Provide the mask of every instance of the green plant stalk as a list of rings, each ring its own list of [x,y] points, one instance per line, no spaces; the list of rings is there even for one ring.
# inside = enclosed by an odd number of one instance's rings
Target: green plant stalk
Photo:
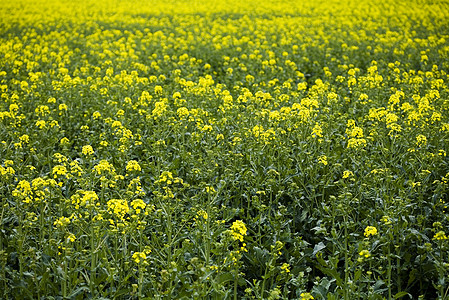
[[[6,277],[6,269],[7,259],[4,259],[5,256],[6,258],[6,250],[4,250],[3,245],[3,234],[1,234],[0,237],[0,250],[2,265],[2,272],[1,272],[3,280],[2,280],[4,288],[4,295],[6,295],[7,287],[7,283],[5,279]],[[3,224],[3,218],[5,207],[5,206],[2,200],[2,211],[0,219],[1,224]]]
[[[263,278],[262,286],[261,295],[262,299],[264,297],[265,289],[266,278],[268,271],[269,266],[271,265],[271,260],[270,263],[266,266]]]
[[[139,271],[138,286],[138,298],[139,300],[142,299],[142,293],[143,277],[143,271],[144,271],[141,265],[141,263],[139,263],[139,268],[138,266]]]
[[[64,254],[64,258],[63,262],[64,266],[63,278],[62,285],[62,290],[63,298],[64,300],[67,296],[67,272],[68,274],[67,259],[65,253]]]
[[[236,266],[234,272],[235,272],[234,285],[234,291],[233,289],[234,296],[234,300],[237,300],[237,293],[238,277],[238,269]]]
[[[2,264],[2,270],[1,275],[2,273],[2,278],[6,278],[6,273],[5,268],[6,270],[6,264],[2,262],[6,261],[3,258],[3,257],[6,253],[2,252],[4,251],[3,246],[3,234],[0,234],[0,252]],[[5,209],[4,199],[2,199],[2,210],[0,216],[0,224],[3,224],[3,217]],[[4,288],[3,290],[6,291],[7,289],[6,280],[2,280]]]
[[[389,245],[388,247],[388,252],[387,256],[388,264],[387,275],[388,293],[388,299],[392,299],[392,295],[391,280],[391,251]]]
[[[167,269],[169,269],[172,258],[172,254],[171,250],[172,244],[172,225],[171,214],[167,214],[167,227],[168,225],[167,232],[167,239],[168,243],[167,248]],[[169,280],[169,291],[171,294],[172,288],[172,280]]]
[[[40,242],[40,245],[45,245],[44,240],[44,230],[43,230],[45,227],[44,215],[45,207],[42,207],[42,204],[39,216],[39,220],[41,231],[40,229],[40,234],[39,238]]]
[[[23,224],[23,220],[22,215],[23,214],[19,213],[19,224],[20,224],[18,228],[19,237],[18,240],[18,249],[19,257],[18,255],[19,263],[19,274],[21,279],[22,279],[23,273],[23,245],[24,239],[23,235],[24,235],[21,224]]]
[[[347,223],[347,219],[345,215],[344,218],[344,229],[345,239],[344,246],[345,252],[344,250],[345,256],[345,267],[344,271],[345,275],[344,286],[344,299],[347,300],[348,298],[348,290],[349,274],[348,270],[349,266],[348,259],[348,236]]]
[[[95,236],[94,226],[91,226],[91,264],[90,283],[90,292],[93,298],[94,294],[94,290],[95,274],[96,263],[95,250],[95,240],[94,236]],[[91,216],[93,216],[93,210],[90,212],[92,213]]]
[[[447,296],[449,292],[449,286],[446,290],[444,296],[443,294],[443,299],[447,299]]]
[[[443,259],[443,246],[442,241],[439,241],[440,254],[439,255],[439,265],[438,269],[440,270],[439,273],[439,275],[440,279],[444,279],[445,271]],[[441,299],[444,300],[445,298],[444,291],[444,287],[442,283],[440,286],[439,284],[439,292],[441,296]]]
[[[399,245],[396,249],[397,259],[396,263],[397,273],[397,291],[398,293],[401,292],[401,284],[400,267],[400,248]]]
[[[206,249],[205,253],[206,259],[206,264],[207,268],[209,266],[210,258],[210,208],[211,204],[210,202],[207,206],[206,211],[207,216],[206,223],[206,228],[205,245]]]
[[[138,267],[139,271],[138,286],[138,298],[139,300],[142,299],[142,289],[143,279],[143,275],[144,267],[143,269],[140,262]],[[142,237],[142,233],[143,232],[139,231],[139,245],[140,247],[139,251],[142,251],[142,244],[143,246]]]

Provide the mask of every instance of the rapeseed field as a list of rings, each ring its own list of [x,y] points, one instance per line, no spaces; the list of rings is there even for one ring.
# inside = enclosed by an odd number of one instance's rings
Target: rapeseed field
[[[63,0],[0,0],[0,299],[428,299],[449,299],[449,156],[449,3],[437,0],[259,1]]]

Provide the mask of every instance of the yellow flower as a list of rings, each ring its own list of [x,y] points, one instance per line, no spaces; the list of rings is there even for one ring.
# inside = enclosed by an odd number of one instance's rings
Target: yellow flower
[[[371,256],[370,252],[367,250],[363,250],[358,254],[363,257],[368,258]]]
[[[425,146],[427,143],[427,138],[425,136],[420,134],[416,136],[416,145],[419,147]]]
[[[93,172],[95,172],[99,175],[106,173],[113,174],[115,174],[115,169],[113,165],[106,160],[101,160],[94,168]]]
[[[84,195],[81,200],[81,205],[86,205],[86,204],[90,205],[94,205],[95,201],[96,201],[99,199],[98,196],[95,191],[84,191]]]
[[[312,300],[315,298],[309,293],[301,293],[300,295],[301,299],[299,300]]]
[[[290,271],[290,265],[288,263],[284,263],[281,267],[282,272],[285,273],[289,273]]]
[[[64,146],[67,146],[69,143],[70,142],[68,138],[67,137],[63,137],[60,141],[60,144]]]
[[[19,110],[19,106],[16,104],[14,103],[9,106],[9,111],[13,113],[17,112]]]
[[[151,252],[151,248],[150,250],[149,246],[145,246],[145,247],[144,251],[141,252],[137,252],[133,253],[132,258],[134,261],[134,262],[138,264],[142,262],[143,263],[147,263],[146,258],[147,260],[147,254],[148,256]]]
[[[164,115],[168,108],[167,104],[166,103],[162,101],[159,101],[155,103],[155,107],[152,112],[152,116],[155,118],[160,117]]]
[[[213,187],[209,186],[208,185],[205,189],[206,193],[211,194],[212,194],[216,193],[216,191]]]
[[[357,149],[362,148],[367,145],[366,139],[360,138],[362,139],[352,138],[348,140],[347,148],[352,148]]]
[[[180,119],[183,119],[189,116],[189,110],[185,107],[180,107],[179,109],[178,107],[177,114]]]
[[[5,177],[9,177],[15,174],[15,170],[11,167],[6,167],[6,161],[5,163],[5,167],[4,167],[0,165],[0,175]]]
[[[68,225],[69,223],[70,225],[70,219],[66,217],[62,217],[58,218],[54,223],[54,226],[59,227],[64,227]]]
[[[113,123],[112,121],[111,127],[113,128],[118,127],[122,127],[122,125],[120,121],[114,121]]]
[[[212,126],[208,125],[206,125],[202,127],[201,130],[207,132],[213,131],[211,130],[213,129]]]
[[[93,154],[94,154],[94,150],[93,150],[92,146],[88,145],[84,146],[82,148],[82,153],[87,156],[89,156]]]
[[[132,259],[133,259],[135,263],[139,264],[141,262],[145,262],[147,257],[146,258],[146,254],[143,252],[136,252],[132,255]]]
[[[126,200],[118,199],[112,199],[107,202],[108,210],[110,213],[116,215],[119,219],[123,220],[125,219],[125,215],[129,212],[129,208],[128,204]]]
[[[45,105],[41,105],[39,106],[35,109],[35,113],[39,116],[44,116],[50,113],[49,107]]]
[[[354,175],[352,171],[346,170],[343,172],[343,174],[342,178],[345,179],[351,177],[355,176]]]
[[[385,225],[389,225],[392,224],[391,218],[388,216],[383,216],[381,219],[382,223],[383,221]]]
[[[46,127],[46,123],[45,120],[40,120],[36,121],[35,125],[40,129],[42,129]]]
[[[52,173],[54,177],[54,178],[58,178],[60,176],[65,176],[67,173],[67,168],[65,166],[61,165],[57,165],[52,168]]]
[[[231,234],[235,241],[236,240],[240,240],[242,243],[244,237],[247,233],[247,229],[244,223],[240,220],[236,220],[231,226]]]
[[[202,210],[200,210],[197,212],[197,216],[204,219],[205,220],[209,219],[208,218],[208,215],[206,211]]]
[[[67,236],[67,240],[70,242],[74,242],[76,240],[76,236],[73,234],[71,233]]]
[[[95,111],[92,116],[94,119],[98,119],[101,118],[101,113],[97,111]]]
[[[162,86],[156,85],[158,86],[155,86],[154,90],[156,94],[160,94],[164,91],[163,90]]]
[[[173,176],[173,174],[171,172],[167,171],[163,171],[159,178],[155,183],[160,183],[165,182],[169,185],[172,184]]]
[[[319,158],[318,156],[318,162],[326,166],[327,164],[328,166],[327,156],[323,155],[322,154]]]
[[[364,235],[367,237],[371,236],[372,235],[377,235],[378,232],[376,227],[372,226],[367,226],[365,229]]]
[[[317,124],[316,124],[312,130],[312,136],[316,138],[317,137],[323,137],[322,130],[321,126]]]
[[[128,162],[126,168],[127,171],[130,172],[134,171],[139,172],[141,171],[141,168],[138,162],[134,160],[132,160]]]
[[[433,238],[435,240],[444,240],[448,239],[448,238],[445,233],[444,231],[440,231],[436,233]]]
[[[21,180],[17,185],[16,189],[12,191],[12,193],[13,197],[20,198],[21,198],[24,203],[31,203],[32,199],[32,192],[31,185],[28,181],[24,180]]]
[[[25,134],[20,137],[19,138],[20,141],[24,143],[29,143],[29,136]]]
[[[140,215],[141,210],[144,210],[146,207],[146,203],[141,199],[136,199],[131,202],[131,205],[138,215],[139,213]]]

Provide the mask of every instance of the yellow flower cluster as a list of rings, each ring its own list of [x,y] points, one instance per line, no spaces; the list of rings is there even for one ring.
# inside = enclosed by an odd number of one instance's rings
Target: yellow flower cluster
[[[84,206],[90,207],[98,205],[98,202],[99,198],[95,191],[90,191],[78,190],[77,193],[71,196],[71,204],[75,206],[73,207],[77,210]]]
[[[369,258],[371,255],[371,253],[367,250],[361,250],[363,251],[359,252],[359,255],[365,258]]]
[[[349,178],[354,176],[353,172],[348,170],[345,170],[343,173],[342,178],[344,179]]]
[[[139,172],[141,171],[141,167],[137,161],[133,160],[132,160],[127,163],[126,170],[129,172]]]
[[[107,202],[108,211],[112,214],[114,215],[120,220],[124,221],[126,216],[130,210],[127,201],[122,199],[112,199]]]
[[[348,138],[347,145],[348,148],[360,149],[366,146],[367,142],[365,138],[362,137],[364,137],[363,130],[362,128],[355,125],[355,121],[353,120],[348,120],[347,125],[346,133]]]
[[[59,227],[64,227],[68,225],[69,223],[70,225],[70,219],[66,217],[62,217],[58,218],[54,223],[54,226]]]
[[[131,202],[132,209],[133,208],[135,210],[136,214],[140,214],[146,208],[147,204],[141,199],[136,199]],[[144,213],[147,214],[147,212]]]
[[[367,226],[365,229],[364,233],[365,237],[369,237],[372,236],[377,235],[378,232],[376,227],[372,226]]]
[[[85,156],[89,156],[94,154],[94,151],[91,145],[86,145],[82,147],[82,152]]]
[[[304,300],[313,300],[314,298],[311,293],[301,293],[300,296],[301,298],[299,299]]]
[[[439,231],[434,235],[433,239],[436,240],[444,240],[448,239],[448,238],[445,233],[444,231]]]
[[[234,240],[238,240],[242,242],[247,233],[247,229],[244,223],[240,220],[235,220],[231,226],[231,234]]]
[[[290,273],[290,265],[287,263],[283,263],[283,265],[281,267],[282,272],[285,273]]]
[[[5,166],[0,165],[0,174],[1,178],[7,179],[12,177],[15,173],[15,171],[13,167],[11,166],[14,164],[13,161],[9,160],[5,160],[3,165]]]
[[[132,256],[133,261],[137,264],[147,264],[147,257],[151,252],[151,250],[147,245],[144,250],[140,252],[134,252]]]
[[[115,169],[113,165],[106,160],[100,160],[98,164],[94,166],[93,171],[94,172],[98,175],[107,174],[115,174]]]

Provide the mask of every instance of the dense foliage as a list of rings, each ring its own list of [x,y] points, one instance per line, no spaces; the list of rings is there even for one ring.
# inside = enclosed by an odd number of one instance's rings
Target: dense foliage
[[[159,1],[91,0],[83,1],[0,1],[0,298],[5,299],[336,299],[449,298],[448,263],[449,111],[449,6],[443,1]]]

